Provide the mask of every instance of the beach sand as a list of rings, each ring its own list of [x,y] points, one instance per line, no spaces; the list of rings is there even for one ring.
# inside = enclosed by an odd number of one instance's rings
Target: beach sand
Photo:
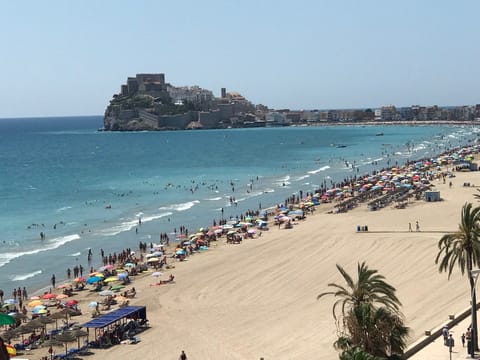
[[[411,330],[410,344],[422,338],[425,330],[431,330],[445,323],[450,314],[457,314],[469,307],[470,294],[467,277],[462,277],[456,269],[449,281],[445,273],[440,274],[434,261],[438,252],[437,243],[444,233],[458,229],[462,205],[466,202],[478,203],[473,196],[477,192],[475,187],[464,187],[462,183],[480,184],[480,172],[462,172],[452,179],[452,188],[438,180],[433,181],[443,200],[439,202],[411,201],[405,209],[384,208],[378,211],[369,211],[365,204],[346,213],[326,214],[327,205],[318,206],[315,215],[310,215],[291,229],[272,228],[259,238],[247,240],[240,244],[225,244],[224,237],[208,251],[190,256],[185,262],[175,262],[175,269],[165,271],[164,279],[172,272],[175,276],[175,284],[149,286],[157,280],[147,274],[133,278],[137,294],[130,305],[146,305],[151,328],[139,335],[141,342],[135,345],[118,345],[104,350],[94,349],[91,359],[115,360],[119,358],[142,359],[177,359],[183,349],[190,359],[312,359],[337,359],[338,355],[332,345],[336,338],[336,327],[332,316],[333,296],[316,300],[317,295],[328,290],[327,284],[331,282],[343,284],[335,265],[340,264],[356,279],[357,262],[366,261],[369,267],[378,270],[397,290],[397,294],[403,305],[401,309]],[[87,303],[100,298],[95,294],[85,290],[76,296],[86,316],[73,319],[82,323],[89,320]],[[26,353],[23,357],[37,359],[48,354],[46,348]],[[418,359],[436,358],[427,347]],[[421,231],[408,232],[408,224],[412,222],[413,230],[418,220]],[[369,232],[356,232],[358,225],[368,225]],[[58,354],[62,348],[55,348]]]

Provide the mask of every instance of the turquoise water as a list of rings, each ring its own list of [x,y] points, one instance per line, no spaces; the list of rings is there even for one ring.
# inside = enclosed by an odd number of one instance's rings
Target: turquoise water
[[[182,224],[193,232],[199,227],[211,225],[214,219],[220,219],[222,207],[225,217],[236,216],[246,211],[274,205],[300,190],[307,192],[354,175],[361,175],[386,166],[435,155],[453,147],[475,141],[477,129],[472,127],[432,126],[345,126],[217,130],[197,131],[117,133],[96,132],[102,125],[102,117],[68,117],[64,118],[0,119],[0,162],[1,166],[0,189],[0,286],[8,295],[14,287],[25,286],[33,291],[47,285],[52,274],[59,280],[66,278],[66,268],[81,264],[88,269],[87,252],[90,247],[93,251],[93,266],[100,264],[100,248],[107,254],[129,247],[136,248],[139,241],[158,242],[160,233],[171,233]],[[46,240],[40,240],[40,232],[46,233]],[[237,205],[229,201],[234,197]]]

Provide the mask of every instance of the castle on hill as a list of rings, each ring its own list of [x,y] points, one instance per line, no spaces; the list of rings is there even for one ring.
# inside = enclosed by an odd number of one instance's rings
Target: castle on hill
[[[104,121],[104,129],[114,131],[157,130],[176,130],[200,128],[204,129],[238,127],[243,127],[249,123],[255,123],[255,106],[239,93],[233,92],[227,92],[225,88],[221,88],[221,98],[216,98],[212,91],[196,86],[189,86],[177,87],[165,82],[165,74],[138,74],[134,77],[128,77],[126,84],[121,85],[120,93],[114,95],[105,112]]]

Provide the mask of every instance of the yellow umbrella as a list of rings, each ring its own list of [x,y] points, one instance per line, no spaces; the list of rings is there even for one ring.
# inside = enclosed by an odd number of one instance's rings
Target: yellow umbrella
[[[40,300],[34,300],[29,303],[28,304],[29,307],[34,307],[40,305],[41,305],[44,303]]]
[[[152,257],[148,259],[147,262],[159,262],[160,260],[160,259],[156,257]]]
[[[11,345],[6,345],[6,347],[7,351],[10,356],[15,357],[17,353],[15,347]]]
[[[112,276],[110,277],[109,277],[104,280],[102,281],[106,283],[117,281],[119,280],[117,276]]]

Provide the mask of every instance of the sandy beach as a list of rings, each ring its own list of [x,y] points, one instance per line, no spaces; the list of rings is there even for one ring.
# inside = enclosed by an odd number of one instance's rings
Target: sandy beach
[[[315,299],[318,294],[327,290],[328,282],[342,282],[335,265],[340,264],[352,275],[356,275],[357,262],[366,261],[369,267],[378,270],[396,288],[407,324],[411,329],[409,344],[424,337],[424,331],[436,328],[447,321],[450,314],[457,314],[469,307],[470,292],[467,279],[455,271],[448,282],[446,274],[439,274],[435,261],[438,241],[443,234],[457,229],[463,204],[477,201],[472,195],[477,192],[475,186],[465,187],[463,183],[480,184],[480,172],[458,172],[452,180],[452,188],[436,179],[433,183],[441,193],[442,202],[410,201],[405,209],[384,208],[378,211],[370,211],[365,204],[346,213],[327,214],[328,205],[320,205],[314,213],[290,229],[272,227],[258,238],[245,240],[240,244],[225,244],[224,236],[207,251],[190,256],[183,262],[173,262],[176,268],[163,272],[165,280],[170,273],[175,274],[175,284],[151,286],[156,280],[148,273],[132,278],[138,295],[131,301],[130,305],[146,305],[151,328],[139,335],[141,342],[135,345],[117,345],[105,350],[95,349],[91,359],[113,360],[117,358],[150,359],[177,359],[183,349],[190,359],[280,359],[334,359],[339,357],[332,345],[336,337],[336,328],[332,313],[333,298]],[[75,296],[84,315],[73,320],[83,323],[90,319],[88,303],[99,298],[96,293],[84,291]],[[48,354],[45,348],[28,352],[21,357],[38,359]],[[409,232],[408,225],[419,221],[420,231]],[[368,225],[369,232],[356,232],[358,225]],[[421,359],[430,359],[426,348]],[[54,348],[59,354],[62,348]]]

